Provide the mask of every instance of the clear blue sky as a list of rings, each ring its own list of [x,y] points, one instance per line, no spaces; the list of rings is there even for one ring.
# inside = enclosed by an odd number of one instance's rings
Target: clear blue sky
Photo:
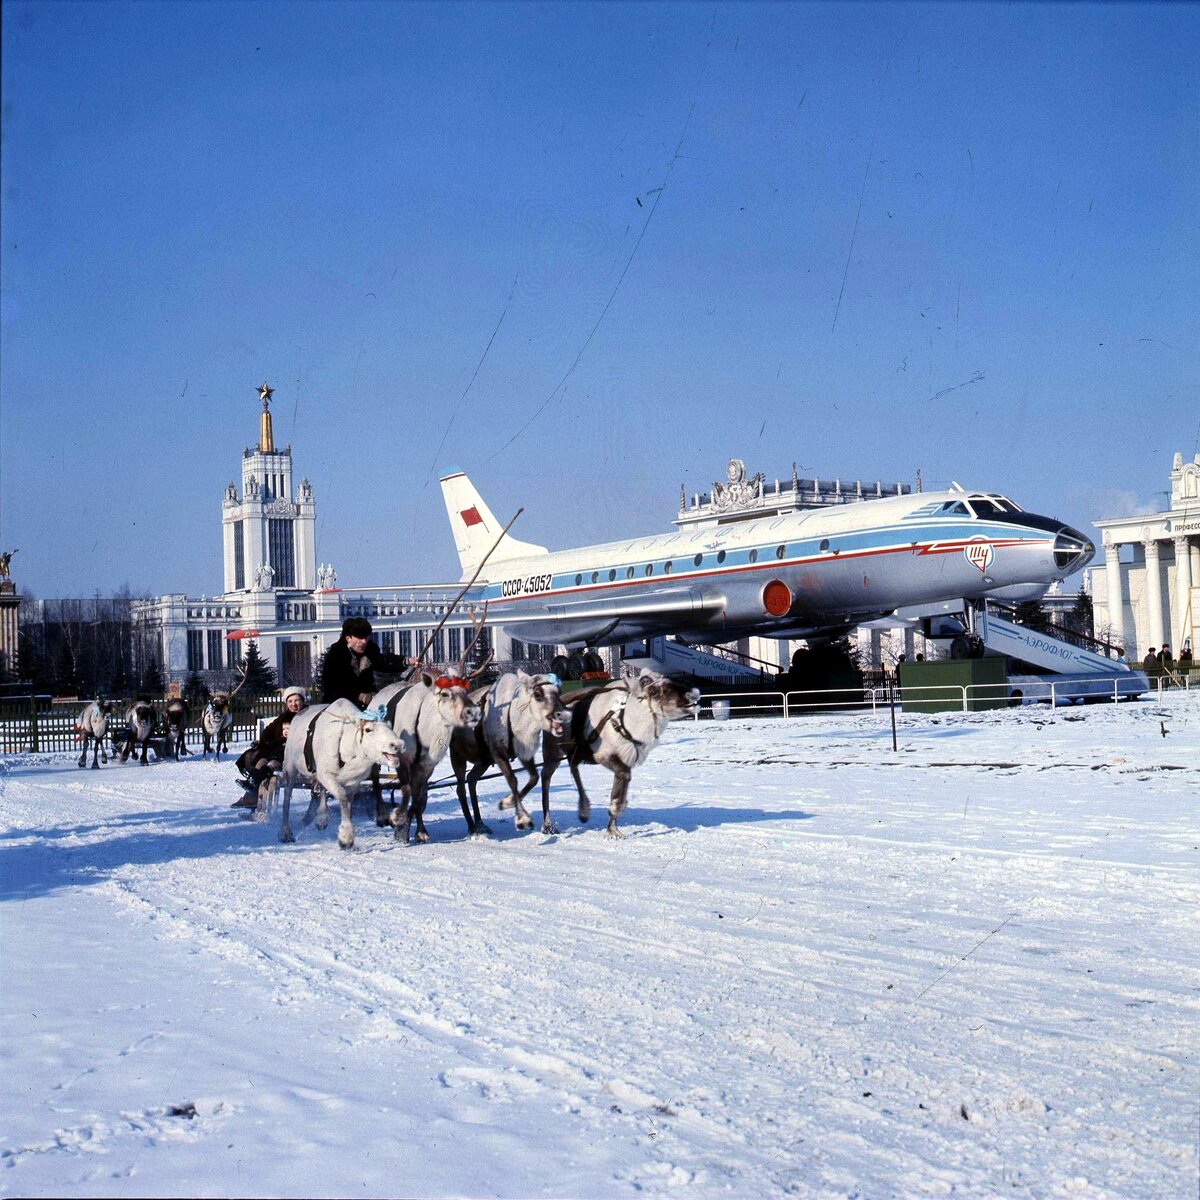
[[[0,548],[20,547],[13,577],[42,597],[118,588],[212,594],[221,589],[219,499],[257,433],[257,384],[276,387],[276,434],[317,490],[319,559],[333,561],[343,585],[454,579],[459,572],[436,481],[440,470],[466,468],[502,520],[526,505],[515,534],[556,548],[669,528],[680,488],[705,489],[735,454],[771,477],[811,473],[985,487],[1077,524],[1160,502],[1173,451],[1200,450],[1200,119],[1200,8],[1191,5],[34,3],[3,4],[3,340],[0,364]]]

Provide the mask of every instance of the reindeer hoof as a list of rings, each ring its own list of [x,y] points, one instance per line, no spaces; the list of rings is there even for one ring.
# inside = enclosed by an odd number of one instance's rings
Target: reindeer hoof
[[[315,823],[318,830],[323,830],[327,828],[329,821],[327,816],[323,818],[318,817]]]
[[[471,832],[471,836],[476,838],[481,837],[489,838],[493,836],[493,832],[486,823],[479,821]]]
[[[248,814],[255,823],[264,824],[268,822],[268,813],[264,810],[256,810],[249,814]]]
[[[290,827],[284,827],[280,829],[279,840],[282,843],[294,843],[295,839],[294,835]]]
[[[556,835],[560,833],[560,831],[554,822],[548,819],[543,822],[542,831],[544,835]]]
[[[416,836],[416,841],[421,844],[426,844],[430,842],[430,836],[425,830],[419,830]]]
[[[578,818],[581,823],[587,823],[590,819],[590,804],[586,803],[580,803],[578,810]]]
[[[505,811],[514,807],[515,807],[516,801],[514,797],[510,794],[499,801],[498,807],[501,811]]]
[[[95,762],[93,762],[92,766],[91,764],[92,769],[99,769],[99,764]]]
[[[618,827],[615,818],[611,818],[606,828],[606,832],[609,837],[617,839],[622,839],[625,835]]]
[[[531,817],[526,813],[520,813],[515,820],[515,828],[519,830],[526,830],[532,828],[533,823]]]

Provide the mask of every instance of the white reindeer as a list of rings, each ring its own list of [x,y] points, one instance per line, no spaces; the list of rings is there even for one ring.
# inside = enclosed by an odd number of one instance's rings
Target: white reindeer
[[[619,681],[568,698],[571,725],[561,738],[547,732],[543,738],[542,796],[544,813],[548,815],[550,782],[554,771],[565,758],[578,790],[578,816],[582,823],[590,819],[590,803],[578,771],[581,763],[602,765],[614,774],[606,833],[614,837],[623,836],[616,823],[627,805],[627,793],[633,769],[645,761],[671,721],[696,714],[700,694],[697,688],[688,689],[646,669],[631,681]]]
[[[126,715],[127,728],[124,743],[120,753],[120,761],[125,763],[137,745],[141,745],[140,765],[148,765],[147,754],[150,740],[155,731],[157,723],[157,715],[152,705],[146,700],[140,699],[129,708]]]
[[[475,730],[455,729],[450,742],[451,764],[456,777],[458,798],[471,835],[491,832],[481,818],[476,791],[478,780],[492,764],[497,766],[508,784],[511,794],[500,801],[500,809],[515,808],[515,827],[520,830],[532,828],[532,819],[521,802],[539,781],[536,757],[544,732],[561,738],[569,715],[561,700],[559,679],[554,675],[530,675],[521,671],[503,674],[489,687],[472,693],[484,717]],[[516,758],[529,774],[526,784],[520,785],[510,762]],[[558,832],[545,809],[542,830],[546,834]],[[470,809],[466,798],[469,789]]]
[[[480,723],[481,713],[469,690],[471,678],[480,673],[492,659],[490,653],[470,678],[465,676],[467,659],[482,636],[486,621],[486,604],[481,618],[476,618],[474,610],[469,610],[474,636],[464,650],[455,670],[439,677],[427,672],[418,675],[414,681],[391,684],[376,694],[372,702],[383,711],[402,742],[401,767],[396,771],[401,783],[402,800],[387,817],[377,773],[374,779],[377,825],[391,824],[399,841],[402,828],[405,842],[409,843],[411,822],[416,819],[418,842],[428,842],[429,838],[423,819],[427,798],[427,786],[434,769],[444,756],[455,730],[472,732]]]
[[[75,722],[75,728],[78,735],[82,737],[83,743],[78,765],[81,769],[85,766],[89,739],[93,740],[93,758],[92,767],[98,770],[97,753],[101,756],[104,763],[109,763],[104,741],[107,734],[110,715],[114,707],[113,702],[99,699],[85,707]]]
[[[376,694],[372,703],[385,709],[401,744],[400,776],[403,800],[392,809],[390,819],[397,840],[410,841],[410,827],[415,818],[418,842],[429,842],[429,837],[423,819],[427,798],[427,785],[436,766],[446,753],[455,729],[474,730],[480,721],[480,710],[468,691],[469,681],[460,675],[435,676],[425,671],[412,683],[390,685]]]
[[[344,850],[354,846],[352,799],[359,785],[380,765],[399,766],[401,749],[399,739],[385,721],[369,719],[349,700],[340,698],[330,704],[312,706],[291,719],[281,776],[284,794],[283,809],[279,840],[284,843],[295,841],[289,820],[292,787],[305,780],[313,785],[313,795],[303,822],[307,825],[315,816],[318,830],[328,825],[328,795],[332,795],[341,809],[337,841]]]

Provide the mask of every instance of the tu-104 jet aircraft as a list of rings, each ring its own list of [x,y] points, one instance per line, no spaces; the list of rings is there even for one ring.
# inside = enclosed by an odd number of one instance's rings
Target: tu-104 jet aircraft
[[[611,645],[666,634],[697,645],[717,645],[750,635],[774,638],[830,638],[901,609],[961,600],[965,606],[991,598],[1013,601],[1040,597],[1052,583],[1088,565],[1096,551],[1087,536],[1056,519],[1028,513],[1001,494],[956,490],[913,493],[820,508],[772,507],[770,495],[680,531],[552,552],[505,534],[489,559],[472,599],[487,602],[488,619],[519,639],[574,647]],[[464,472],[453,472],[440,480],[465,579],[473,574],[503,529]]]

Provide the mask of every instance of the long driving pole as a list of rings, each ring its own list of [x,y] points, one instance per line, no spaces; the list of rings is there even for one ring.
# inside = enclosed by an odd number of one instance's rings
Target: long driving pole
[[[463,597],[474,584],[491,555],[501,542],[515,522],[524,511],[523,507],[518,509],[480,562],[474,573],[456,596],[416,657],[414,666],[418,667],[432,646],[437,634],[442,628]]]

